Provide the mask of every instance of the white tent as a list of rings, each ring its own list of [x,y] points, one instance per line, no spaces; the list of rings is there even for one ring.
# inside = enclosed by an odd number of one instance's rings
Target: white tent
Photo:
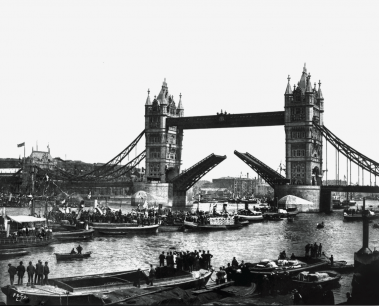
[[[42,222],[46,221],[46,218],[37,218],[33,216],[8,216],[10,215],[6,216],[13,221],[18,222],[16,223],[21,223],[38,222]]]
[[[299,197],[292,195],[289,195],[282,197],[278,202],[279,205],[285,205],[286,208],[290,208],[297,207],[300,212],[304,212],[308,211],[313,208],[314,204],[314,203]]]

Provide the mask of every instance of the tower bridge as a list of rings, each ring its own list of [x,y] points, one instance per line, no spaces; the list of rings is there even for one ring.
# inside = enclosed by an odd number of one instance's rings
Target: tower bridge
[[[226,156],[211,154],[187,170],[181,172],[183,133],[184,129],[197,129],[269,126],[284,126],[286,155],[286,178],[250,154],[235,151],[235,155],[265,179],[275,189],[275,196],[280,197],[290,194],[301,197],[314,203],[312,211],[329,211],[331,207],[331,192],[335,191],[379,193],[379,188],[376,184],[376,178],[379,174],[379,164],[346,144],[324,126],[324,99],[320,82],[312,86],[311,77],[304,66],[299,83],[292,88],[289,76],[284,95],[284,111],[237,114],[221,112],[211,116],[201,116],[185,117],[181,93],[177,105],[173,96],[169,94],[168,86],[165,79],[158,95],[151,99],[149,90],[145,105],[145,128],[130,145],[107,163],[92,171],[79,175],[74,175],[56,167],[52,170],[39,168],[38,170],[49,175],[57,180],[89,186],[132,185],[134,193],[145,191],[157,199],[156,203],[181,208],[186,206],[186,191],[194,185],[199,179],[224,160]],[[347,170],[350,174],[350,183],[348,174],[347,185],[323,186],[322,179],[327,177],[328,159],[323,157],[323,148],[328,151],[328,144],[333,146],[338,154],[344,155],[348,161]],[[374,186],[365,186],[362,178],[362,186],[351,186],[351,163],[358,165],[358,174],[364,171],[370,172],[370,184],[372,174],[375,179]],[[143,160],[145,160],[145,174],[142,181],[132,182],[122,180]],[[145,150],[122,167],[121,163],[141,139],[144,134],[146,141]],[[329,166],[335,166],[339,178],[339,162],[332,165],[329,161]]]

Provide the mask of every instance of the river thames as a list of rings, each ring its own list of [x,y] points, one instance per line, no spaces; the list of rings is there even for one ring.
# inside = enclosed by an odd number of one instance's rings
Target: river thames
[[[280,251],[286,250],[287,254],[295,253],[295,255],[303,256],[305,252],[305,244],[310,243],[322,243],[323,249],[327,256],[333,255],[336,260],[345,260],[349,263],[353,263],[354,253],[362,247],[362,222],[343,222],[343,212],[339,210],[330,214],[320,213],[299,213],[292,224],[285,219],[279,222],[268,222],[254,223],[239,230],[212,232],[185,232],[159,233],[151,235],[128,236],[122,237],[95,237],[94,240],[80,243],[83,247],[83,252],[90,251],[94,252],[89,259],[57,262],[54,252],[69,252],[78,243],[61,243],[38,249],[30,249],[32,254],[12,259],[0,260],[0,282],[2,286],[9,284],[9,278],[7,270],[9,262],[17,266],[21,259],[26,266],[30,260],[35,264],[37,260],[48,261],[50,268],[49,278],[100,273],[142,268],[148,268],[150,264],[157,265],[159,254],[163,251],[209,250],[213,254],[212,265],[216,268],[227,265],[235,256],[238,261],[255,262],[265,258],[277,258]],[[340,288],[334,290],[336,303],[344,301],[345,293],[350,290],[350,286],[352,275],[343,274]],[[374,229],[370,224],[370,248],[379,247],[379,229]],[[325,228],[316,230],[316,224],[324,220]],[[366,201],[366,205],[378,206],[379,201]],[[209,204],[201,204],[199,209],[208,210]],[[235,210],[235,204],[228,204],[228,210]],[[126,212],[132,208],[128,205],[121,208]],[[5,296],[1,294],[0,301],[5,301]],[[221,210],[223,204],[219,204],[216,210]]]

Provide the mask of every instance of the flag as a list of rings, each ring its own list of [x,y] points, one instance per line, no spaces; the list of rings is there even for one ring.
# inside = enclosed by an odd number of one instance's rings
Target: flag
[[[25,143],[25,142],[18,144],[17,147],[24,147]]]

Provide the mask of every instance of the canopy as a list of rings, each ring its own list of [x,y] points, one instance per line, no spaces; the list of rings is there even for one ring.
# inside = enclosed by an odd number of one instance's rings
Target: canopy
[[[295,205],[313,204],[312,202],[306,200],[299,197],[297,197],[293,195],[289,195],[282,197],[278,202],[278,204],[285,205],[290,208],[295,207],[297,206]]]
[[[12,220],[18,223],[38,222],[42,222],[46,220],[46,218],[37,218],[33,216],[8,216],[10,215],[6,216]]]

